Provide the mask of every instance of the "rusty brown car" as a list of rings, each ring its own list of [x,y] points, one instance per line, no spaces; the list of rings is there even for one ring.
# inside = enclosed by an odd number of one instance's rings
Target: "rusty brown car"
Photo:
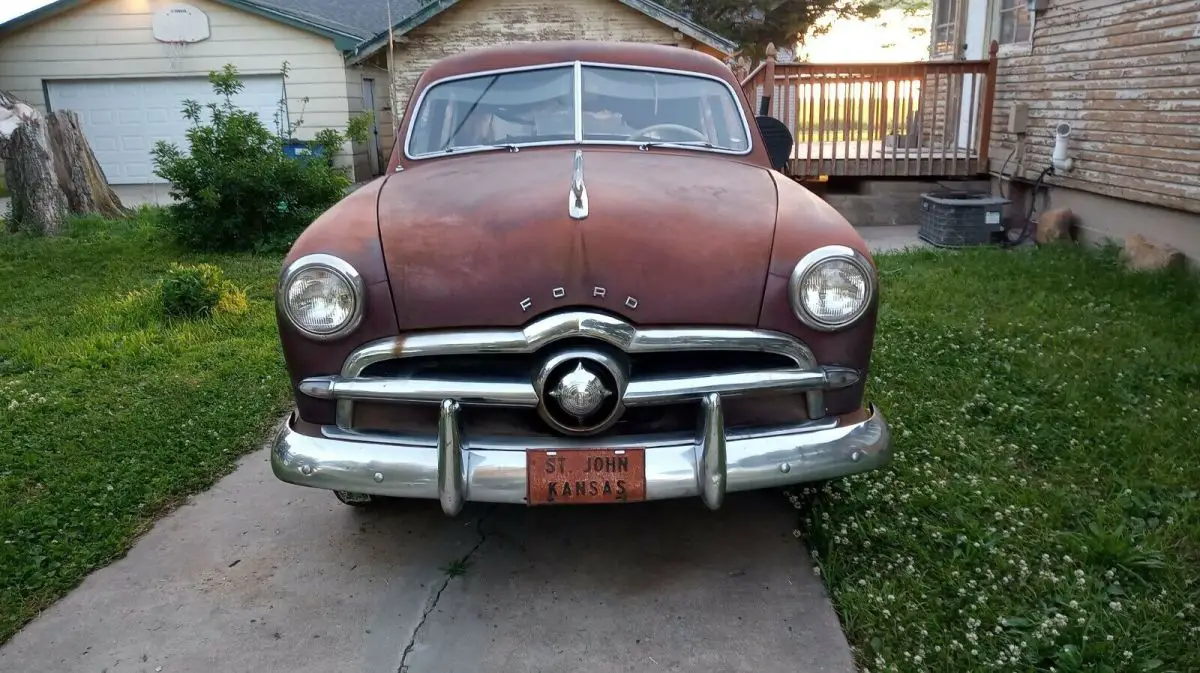
[[[863,400],[876,326],[878,275],[863,240],[833,208],[778,171],[794,141],[784,124],[755,111],[727,66],[702,52],[652,45],[558,42],[488,48],[445,58],[421,74],[405,111],[386,174],[352,193],[306,228],[285,260],[277,292],[278,327],[297,406],[273,440],[272,471],[285,482],[334,491],[348,505],[386,497],[438,499],[444,512],[455,516],[467,501],[526,504],[618,503],[694,496],[715,510],[729,492],[821,481],[878,468],[891,459],[890,432],[881,411]]]

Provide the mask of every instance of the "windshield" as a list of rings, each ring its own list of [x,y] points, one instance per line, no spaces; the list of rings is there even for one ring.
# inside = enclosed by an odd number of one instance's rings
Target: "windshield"
[[[573,66],[558,66],[533,70],[513,71],[447,81],[430,87],[419,102],[406,150],[412,158],[467,151],[539,144],[574,143],[580,137],[584,143],[661,144],[743,153],[750,149],[744,118],[737,100],[725,82],[696,75],[618,67],[588,65],[581,67],[581,81],[577,82]],[[582,102],[582,113],[576,114],[576,86]]]

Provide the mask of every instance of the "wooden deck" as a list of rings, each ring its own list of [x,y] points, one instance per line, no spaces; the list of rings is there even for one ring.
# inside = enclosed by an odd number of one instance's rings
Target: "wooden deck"
[[[988,60],[977,61],[847,64],[775,63],[771,56],[742,79],[743,90],[758,112],[782,120],[796,138],[787,170],[792,177],[803,179],[840,176],[955,177],[971,177],[986,173],[995,79],[995,51]]]
[[[794,177],[808,178],[824,176],[935,176],[940,177],[976,175],[987,171],[976,150],[968,148],[936,147],[892,148],[879,143],[802,142],[796,144],[786,173]]]

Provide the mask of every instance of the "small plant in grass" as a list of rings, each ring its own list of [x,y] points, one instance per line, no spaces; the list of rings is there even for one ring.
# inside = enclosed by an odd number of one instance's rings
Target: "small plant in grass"
[[[218,312],[236,314],[243,314],[249,309],[246,294],[226,280],[220,268],[211,264],[184,265],[174,264],[160,283],[160,294],[164,315],[177,318],[196,318],[208,316]]]
[[[298,124],[284,124],[285,100],[281,100],[277,131],[270,130],[256,112],[237,108],[232,100],[245,87],[235,67],[227,64],[221,71],[210,72],[209,81],[221,101],[204,105],[192,100],[185,101],[182,115],[192,123],[187,133],[188,151],[161,141],[152,149],[156,174],[171,182],[171,195],[178,201],[167,208],[166,226],[181,244],[193,250],[285,250],[306,225],[343,197],[351,181],[344,170],[334,167],[330,159],[349,141],[365,141],[369,120],[352,119],[346,132],[330,129],[321,130],[308,144],[314,155],[302,158],[289,157],[284,151]],[[286,81],[288,71],[286,62],[281,73]]]

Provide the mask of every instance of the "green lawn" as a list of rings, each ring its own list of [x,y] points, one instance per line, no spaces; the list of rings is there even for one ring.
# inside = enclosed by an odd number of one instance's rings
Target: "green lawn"
[[[144,214],[142,220],[126,223],[78,222],[67,237],[40,240],[0,233],[0,455],[0,643],[93,570],[119,557],[154,518],[186,495],[204,488],[232,467],[237,458],[260,444],[270,423],[286,408],[288,390],[276,339],[271,297],[280,259],[245,256],[192,256],[176,252],[151,224],[152,214]],[[212,261],[250,295],[250,314],[192,323],[167,324],[159,316],[150,291],[158,277],[175,261]]]
[[[1200,285],[1193,279],[1124,273],[1112,258],[1069,249],[899,253],[879,257],[885,294],[869,393],[893,421],[898,460],[887,469],[836,483],[817,503],[801,532],[810,540],[864,671],[1199,671],[1200,660],[1200,445]],[[119,557],[158,514],[228,471],[239,456],[256,447],[287,402],[288,391],[275,333],[271,294],[280,259],[274,257],[185,255],[171,248],[147,216],[130,223],[80,222],[56,240],[0,235],[0,537],[0,642],[95,569]],[[250,294],[250,315],[192,323],[165,323],[157,313],[149,290],[172,261],[212,261]]]
[[[1014,251],[986,250],[950,254],[928,251],[880,256],[883,299],[870,394],[892,421],[897,455],[893,467],[835,483],[818,499],[797,533],[809,539],[863,671],[1200,672],[1200,331],[1200,283],[1176,274],[1135,275],[1121,271],[1112,252],[1096,256],[1069,248]]]

